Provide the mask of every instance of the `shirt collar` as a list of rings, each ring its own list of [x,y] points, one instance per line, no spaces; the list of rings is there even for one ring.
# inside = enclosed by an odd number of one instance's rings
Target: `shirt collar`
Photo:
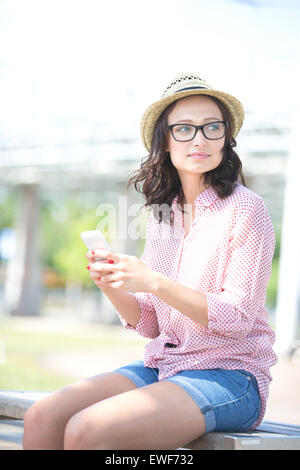
[[[208,207],[218,198],[218,194],[216,190],[211,186],[205,190],[200,193],[196,198],[194,202],[195,207],[197,208],[202,206],[207,207]],[[178,205],[177,204],[178,200],[178,196],[176,196],[173,201],[172,205],[173,209],[178,209]]]
[[[195,206],[203,206],[208,207],[218,198],[218,194],[216,190],[211,186],[205,190],[200,193],[197,197],[194,202]]]

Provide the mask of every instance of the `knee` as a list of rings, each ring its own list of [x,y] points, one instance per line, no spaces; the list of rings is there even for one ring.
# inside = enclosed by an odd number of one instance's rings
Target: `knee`
[[[45,411],[41,405],[37,402],[30,407],[26,412],[24,418],[23,448],[28,450],[33,449],[37,449],[41,448],[43,441],[43,436],[44,432],[45,424],[47,420]]]
[[[109,423],[102,419],[97,420],[96,431],[95,428],[95,423],[90,422],[88,414],[84,410],[74,415],[68,422],[65,429],[64,440],[64,450],[109,450],[117,448],[114,440],[110,437],[114,436],[113,426],[110,426]]]
[[[88,428],[85,418],[81,415],[83,414],[79,412],[72,417],[68,422],[65,429],[64,438],[64,450],[83,450],[88,448],[87,442]]]

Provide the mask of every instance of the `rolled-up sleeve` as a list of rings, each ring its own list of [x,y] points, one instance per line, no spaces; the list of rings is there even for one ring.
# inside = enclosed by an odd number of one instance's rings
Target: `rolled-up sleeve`
[[[236,217],[236,221],[233,228],[221,292],[215,293],[207,292],[208,316],[209,320],[207,328],[212,332],[238,339],[245,338],[251,329],[258,314],[263,310],[266,298],[266,290],[271,274],[272,260],[276,241],[273,226],[267,209],[262,199],[256,199]]]
[[[132,294],[136,299],[139,305],[140,309],[140,317],[139,321],[135,327],[134,327],[129,324],[119,315],[122,324],[126,329],[130,329],[134,330],[142,336],[149,338],[156,338],[159,334],[159,328],[156,311],[152,301],[152,294],[148,292],[137,292]],[[151,262],[152,250],[150,241],[151,237],[151,227],[153,214],[151,213],[147,220],[146,231],[146,240],[143,254],[139,259],[151,269]]]

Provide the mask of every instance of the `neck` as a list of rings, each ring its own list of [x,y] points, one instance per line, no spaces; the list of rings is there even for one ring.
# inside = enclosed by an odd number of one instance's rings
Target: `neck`
[[[208,188],[210,186],[209,184],[205,184],[201,181],[197,180],[197,184],[191,184],[191,181],[181,180],[181,192],[179,200],[182,207],[185,205],[188,207],[193,206],[194,202],[198,195]]]

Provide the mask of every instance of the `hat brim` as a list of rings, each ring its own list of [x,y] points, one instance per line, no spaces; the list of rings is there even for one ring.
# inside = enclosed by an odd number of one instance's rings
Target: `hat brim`
[[[220,91],[209,89],[200,89],[198,90],[195,89],[191,90],[187,90],[175,93],[169,96],[167,96],[155,102],[147,108],[142,117],[140,128],[141,136],[143,143],[148,151],[150,151],[154,131],[158,118],[168,105],[182,98],[193,95],[202,95],[216,97],[226,107],[231,117],[233,128],[233,137],[236,137],[243,123],[244,117],[244,108],[240,101],[231,95]]]

